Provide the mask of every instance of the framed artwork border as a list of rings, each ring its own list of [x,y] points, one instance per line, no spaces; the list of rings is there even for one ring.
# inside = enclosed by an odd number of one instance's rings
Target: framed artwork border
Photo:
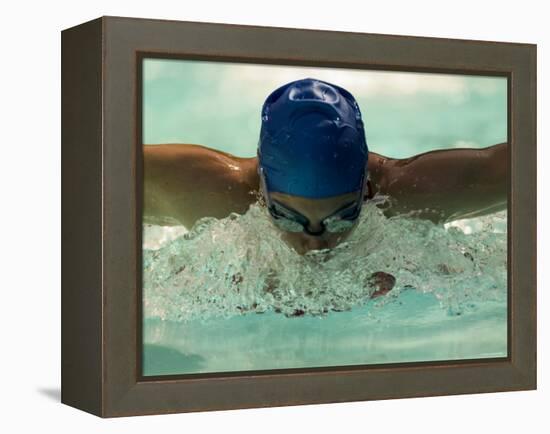
[[[536,389],[536,45],[532,44],[386,35],[335,31],[114,17],[103,17],[62,31],[62,402],[103,417],[107,417],[351,401]],[[508,78],[508,358],[443,361],[156,376],[142,376],[142,235],[143,145],[141,139],[142,59],[151,57],[263,64],[500,76]]]

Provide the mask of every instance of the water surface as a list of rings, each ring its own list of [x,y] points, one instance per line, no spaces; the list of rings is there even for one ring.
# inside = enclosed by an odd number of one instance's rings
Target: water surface
[[[203,218],[187,233],[183,230],[170,238],[164,231],[149,227],[144,254],[144,375],[231,371],[498,357],[507,355],[506,304],[507,251],[506,212],[444,225],[404,216],[388,218],[374,205],[365,206],[357,229],[348,240],[331,250],[315,251],[299,256],[280,239],[280,234],[268,219],[264,208],[256,203],[243,215],[233,214],[224,219]],[[396,279],[395,288],[385,296],[371,299],[375,288],[368,282],[373,272],[391,273]]]

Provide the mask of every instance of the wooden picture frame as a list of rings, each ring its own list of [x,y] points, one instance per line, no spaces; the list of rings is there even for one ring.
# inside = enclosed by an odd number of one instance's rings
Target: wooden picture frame
[[[536,45],[528,44],[355,33],[347,32],[110,17],[103,17],[62,31],[62,403],[105,417],[275,406],[536,389]],[[143,170],[140,134],[138,62],[144,55],[221,61],[504,76],[508,78],[509,191],[508,196],[508,352],[507,358],[301,369],[219,373],[144,378],[141,374],[141,215]]]

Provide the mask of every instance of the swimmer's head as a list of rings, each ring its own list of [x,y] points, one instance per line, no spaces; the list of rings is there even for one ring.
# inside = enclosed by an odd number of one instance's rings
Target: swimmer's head
[[[275,203],[282,211],[289,210],[290,219],[274,219],[277,223],[286,221],[288,228],[278,224],[283,231],[283,239],[300,253],[313,249],[330,248],[343,241],[354,229],[361,207],[366,186],[368,151],[361,114],[357,103],[351,94],[341,87],[317,79],[307,78],[289,83],[277,89],[268,96],[262,108],[262,125],[258,147],[258,169],[264,195],[270,204]]]
[[[362,187],[361,182],[367,172],[368,150],[361,113],[357,102],[348,91],[334,84],[311,78],[306,78],[288,83],[274,90],[266,99],[262,108],[262,120],[258,150],[258,162],[265,174],[267,190],[275,192],[315,199],[325,198],[357,191]]]

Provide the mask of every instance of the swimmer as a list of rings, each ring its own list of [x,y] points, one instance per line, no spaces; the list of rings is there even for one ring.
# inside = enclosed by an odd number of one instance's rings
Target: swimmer
[[[144,146],[144,222],[165,225],[183,225],[190,229],[198,219],[207,216],[223,218],[233,212],[244,214],[261,193],[266,205],[269,218],[281,232],[283,240],[299,254],[304,254],[310,250],[332,248],[347,239],[356,227],[363,203],[378,197],[388,197],[379,206],[387,217],[404,214],[442,224],[456,219],[476,217],[506,209],[507,193],[507,144],[503,143],[481,149],[459,148],[429,151],[409,158],[397,159],[386,157],[368,150],[362,117],[358,104],[348,91],[334,84],[311,78],[306,78],[288,83],[274,90],[264,102],[261,113],[262,120],[257,157],[243,158],[197,144],[165,144]],[[385,282],[380,287],[393,286],[389,277],[375,276]]]

